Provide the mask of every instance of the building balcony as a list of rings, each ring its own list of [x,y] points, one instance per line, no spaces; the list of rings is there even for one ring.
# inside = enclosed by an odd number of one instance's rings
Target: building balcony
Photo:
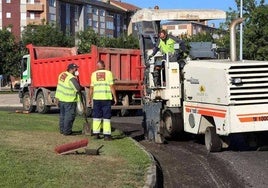
[[[43,12],[44,10],[44,4],[39,3],[31,4],[28,3],[26,6],[26,9],[29,11],[38,11]]]
[[[34,19],[27,18],[27,25],[30,24],[38,25],[42,24],[42,19],[38,18]]]

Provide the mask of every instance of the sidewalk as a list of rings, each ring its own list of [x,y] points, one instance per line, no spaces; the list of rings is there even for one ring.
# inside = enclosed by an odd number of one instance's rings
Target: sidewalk
[[[12,94],[14,93],[10,94],[1,94],[1,91],[0,94],[0,107],[22,107],[22,103],[21,105],[20,100],[18,94],[19,93],[14,92],[16,93]]]

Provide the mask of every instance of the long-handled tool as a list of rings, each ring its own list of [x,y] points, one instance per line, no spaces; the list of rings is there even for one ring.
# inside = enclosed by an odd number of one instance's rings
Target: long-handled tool
[[[83,110],[81,111],[83,111],[83,115],[85,120],[85,124],[84,122],[82,133],[86,135],[91,135],[91,126],[88,121],[87,116],[87,110],[86,99],[85,101],[83,95],[81,91],[79,91],[78,94],[80,98],[82,105]],[[79,84],[80,86],[80,80],[78,75],[77,78]]]
[[[84,122],[82,133],[86,135],[91,135],[91,126],[89,122],[88,121],[87,116],[87,112],[86,99],[85,101],[81,92],[79,92],[80,99],[82,104],[83,110],[83,115],[85,120],[85,124]]]

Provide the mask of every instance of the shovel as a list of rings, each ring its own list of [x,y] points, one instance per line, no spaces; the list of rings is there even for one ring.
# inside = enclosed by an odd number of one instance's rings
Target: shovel
[[[91,135],[91,127],[88,121],[87,116],[86,107],[87,109],[86,104],[86,102],[83,97],[81,92],[79,92],[79,94],[83,108],[83,115],[85,120],[85,124],[84,122],[82,133],[86,135]]]
[[[99,148],[95,149],[85,149],[85,154],[88,155],[99,155],[100,154],[99,150],[105,145],[101,145]]]

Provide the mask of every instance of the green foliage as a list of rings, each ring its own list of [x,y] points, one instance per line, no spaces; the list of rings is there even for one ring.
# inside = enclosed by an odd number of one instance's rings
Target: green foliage
[[[190,37],[190,40],[196,42],[213,42],[214,40],[212,36],[213,33],[209,33],[205,32],[203,33],[199,33]]]
[[[99,36],[97,33],[96,35],[95,31],[91,28],[90,27],[83,31],[80,31],[77,35],[77,37],[79,41],[78,45],[78,49],[79,53],[86,53],[90,52],[91,45],[95,45],[99,47],[118,48],[124,48],[137,49],[139,48],[139,44],[138,39],[132,36],[123,36],[116,38],[111,38],[103,36]]]
[[[244,32],[244,49],[245,57],[246,59],[259,60],[268,60],[268,24],[267,20],[268,16],[268,5],[256,7],[254,11],[250,12],[252,13],[248,16],[248,21],[246,22],[246,26]]]
[[[1,30],[0,31],[0,74],[11,75],[16,77],[20,75],[20,71],[19,70],[20,66],[20,62],[21,52],[20,47],[18,43],[16,43],[14,35],[12,35],[12,33],[5,28]]]
[[[45,24],[43,23],[42,25],[38,25],[30,24],[24,27],[24,29],[22,33],[22,40],[24,44],[29,44],[31,43],[37,46],[53,46],[70,47],[74,46],[74,37],[67,35],[61,31],[59,27],[58,27],[54,24]]]
[[[268,47],[267,38],[267,14],[268,8],[267,10],[267,5],[264,5],[264,0],[243,0],[243,17],[246,19],[243,23],[243,28],[244,32],[243,37],[243,58],[253,60],[267,60],[267,51]],[[229,11],[227,11],[227,18],[225,23],[221,24],[221,28],[226,30],[226,34],[221,39],[220,43],[229,49],[230,45],[229,28],[231,21],[239,17],[240,17],[240,0],[236,0],[237,8],[236,10],[229,8]],[[237,49],[239,49],[239,34],[237,30]]]
[[[89,53],[90,51],[91,44],[92,45],[97,45],[99,44],[99,40],[98,36],[94,31],[93,29],[87,28],[86,30],[78,32],[77,37],[79,40],[78,49],[79,53]]]

